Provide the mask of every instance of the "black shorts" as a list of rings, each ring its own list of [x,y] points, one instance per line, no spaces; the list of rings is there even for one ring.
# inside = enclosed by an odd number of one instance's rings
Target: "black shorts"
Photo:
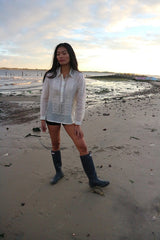
[[[51,122],[46,120],[47,125],[62,125],[60,124],[62,123],[55,122]],[[61,124],[63,125],[65,125],[65,124]]]

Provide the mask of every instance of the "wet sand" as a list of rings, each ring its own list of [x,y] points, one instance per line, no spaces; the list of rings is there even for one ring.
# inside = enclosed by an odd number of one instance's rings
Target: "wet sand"
[[[50,154],[51,145],[48,133],[33,132],[33,128],[39,127],[39,97],[0,97],[1,111],[0,132],[0,186],[0,238],[7,240],[24,240],[28,239],[51,240],[83,240],[87,239],[96,240],[160,240],[160,190],[159,186],[160,178],[160,106],[160,92],[159,83],[157,83],[156,90],[129,97],[111,99],[93,107],[92,105],[86,107],[86,113],[82,126],[89,149],[92,153],[98,176],[112,182],[109,186],[103,189],[104,196],[92,192],[88,185],[88,181],[84,173],[80,162],[79,155],[74,145],[62,127],[61,132],[61,144],[64,178],[56,185],[52,186],[48,183],[55,172],[53,166]]]

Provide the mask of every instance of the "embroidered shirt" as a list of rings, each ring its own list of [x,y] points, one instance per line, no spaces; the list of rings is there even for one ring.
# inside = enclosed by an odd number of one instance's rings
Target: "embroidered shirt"
[[[84,77],[82,73],[72,69],[70,70],[69,75],[64,78],[60,71],[60,67],[57,71],[57,74],[55,78],[48,78],[49,75],[45,77],[41,96],[40,107],[40,120],[47,120],[52,122],[56,122],[60,123],[69,124],[75,123],[77,125],[81,125],[84,116],[85,108],[85,81]]]

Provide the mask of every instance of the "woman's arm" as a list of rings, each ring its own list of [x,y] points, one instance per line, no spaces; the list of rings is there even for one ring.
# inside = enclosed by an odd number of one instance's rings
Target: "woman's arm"
[[[80,79],[78,81],[78,87],[76,99],[75,117],[75,125],[81,125],[81,123],[84,117],[85,110],[86,94],[85,78],[84,77],[82,73],[80,76]]]
[[[41,97],[40,102],[40,118],[41,120],[45,120],[46,118],[46,113],[48,104],[49,94],[49,79],[46,77],[44,82],[43,85]]]

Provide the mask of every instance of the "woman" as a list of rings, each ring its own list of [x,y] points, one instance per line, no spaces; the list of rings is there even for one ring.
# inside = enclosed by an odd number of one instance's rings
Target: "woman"
[[[43,88],[41,98],[40,110],[41,114],[41,128],[44,133],[48,126],[48,128],[52,144],[52,150],[51,152],[55,169],[56,170],[56,174],[51,181],[51,184],[56,184],[64,175],[61,169],[62,165],[60,149],[60,130],[62,124],[64,128],[73,141],[78,150],[80,154],[80,158],[85,172],[88,177],[90,187],[100,186],[102,187],[107,186],[110,182],[98,179],[95,169],[91,154],[88,152],[81,127],[80,126],[82,122],[84,116],[85,106],[85,80],[82,73],[78,69],[78,65],[76,57],[72,47],[67,43],[60,43],[55,49],[53,59],[53,63],[51,69],[46,72],[44,76],[43,83]]]

